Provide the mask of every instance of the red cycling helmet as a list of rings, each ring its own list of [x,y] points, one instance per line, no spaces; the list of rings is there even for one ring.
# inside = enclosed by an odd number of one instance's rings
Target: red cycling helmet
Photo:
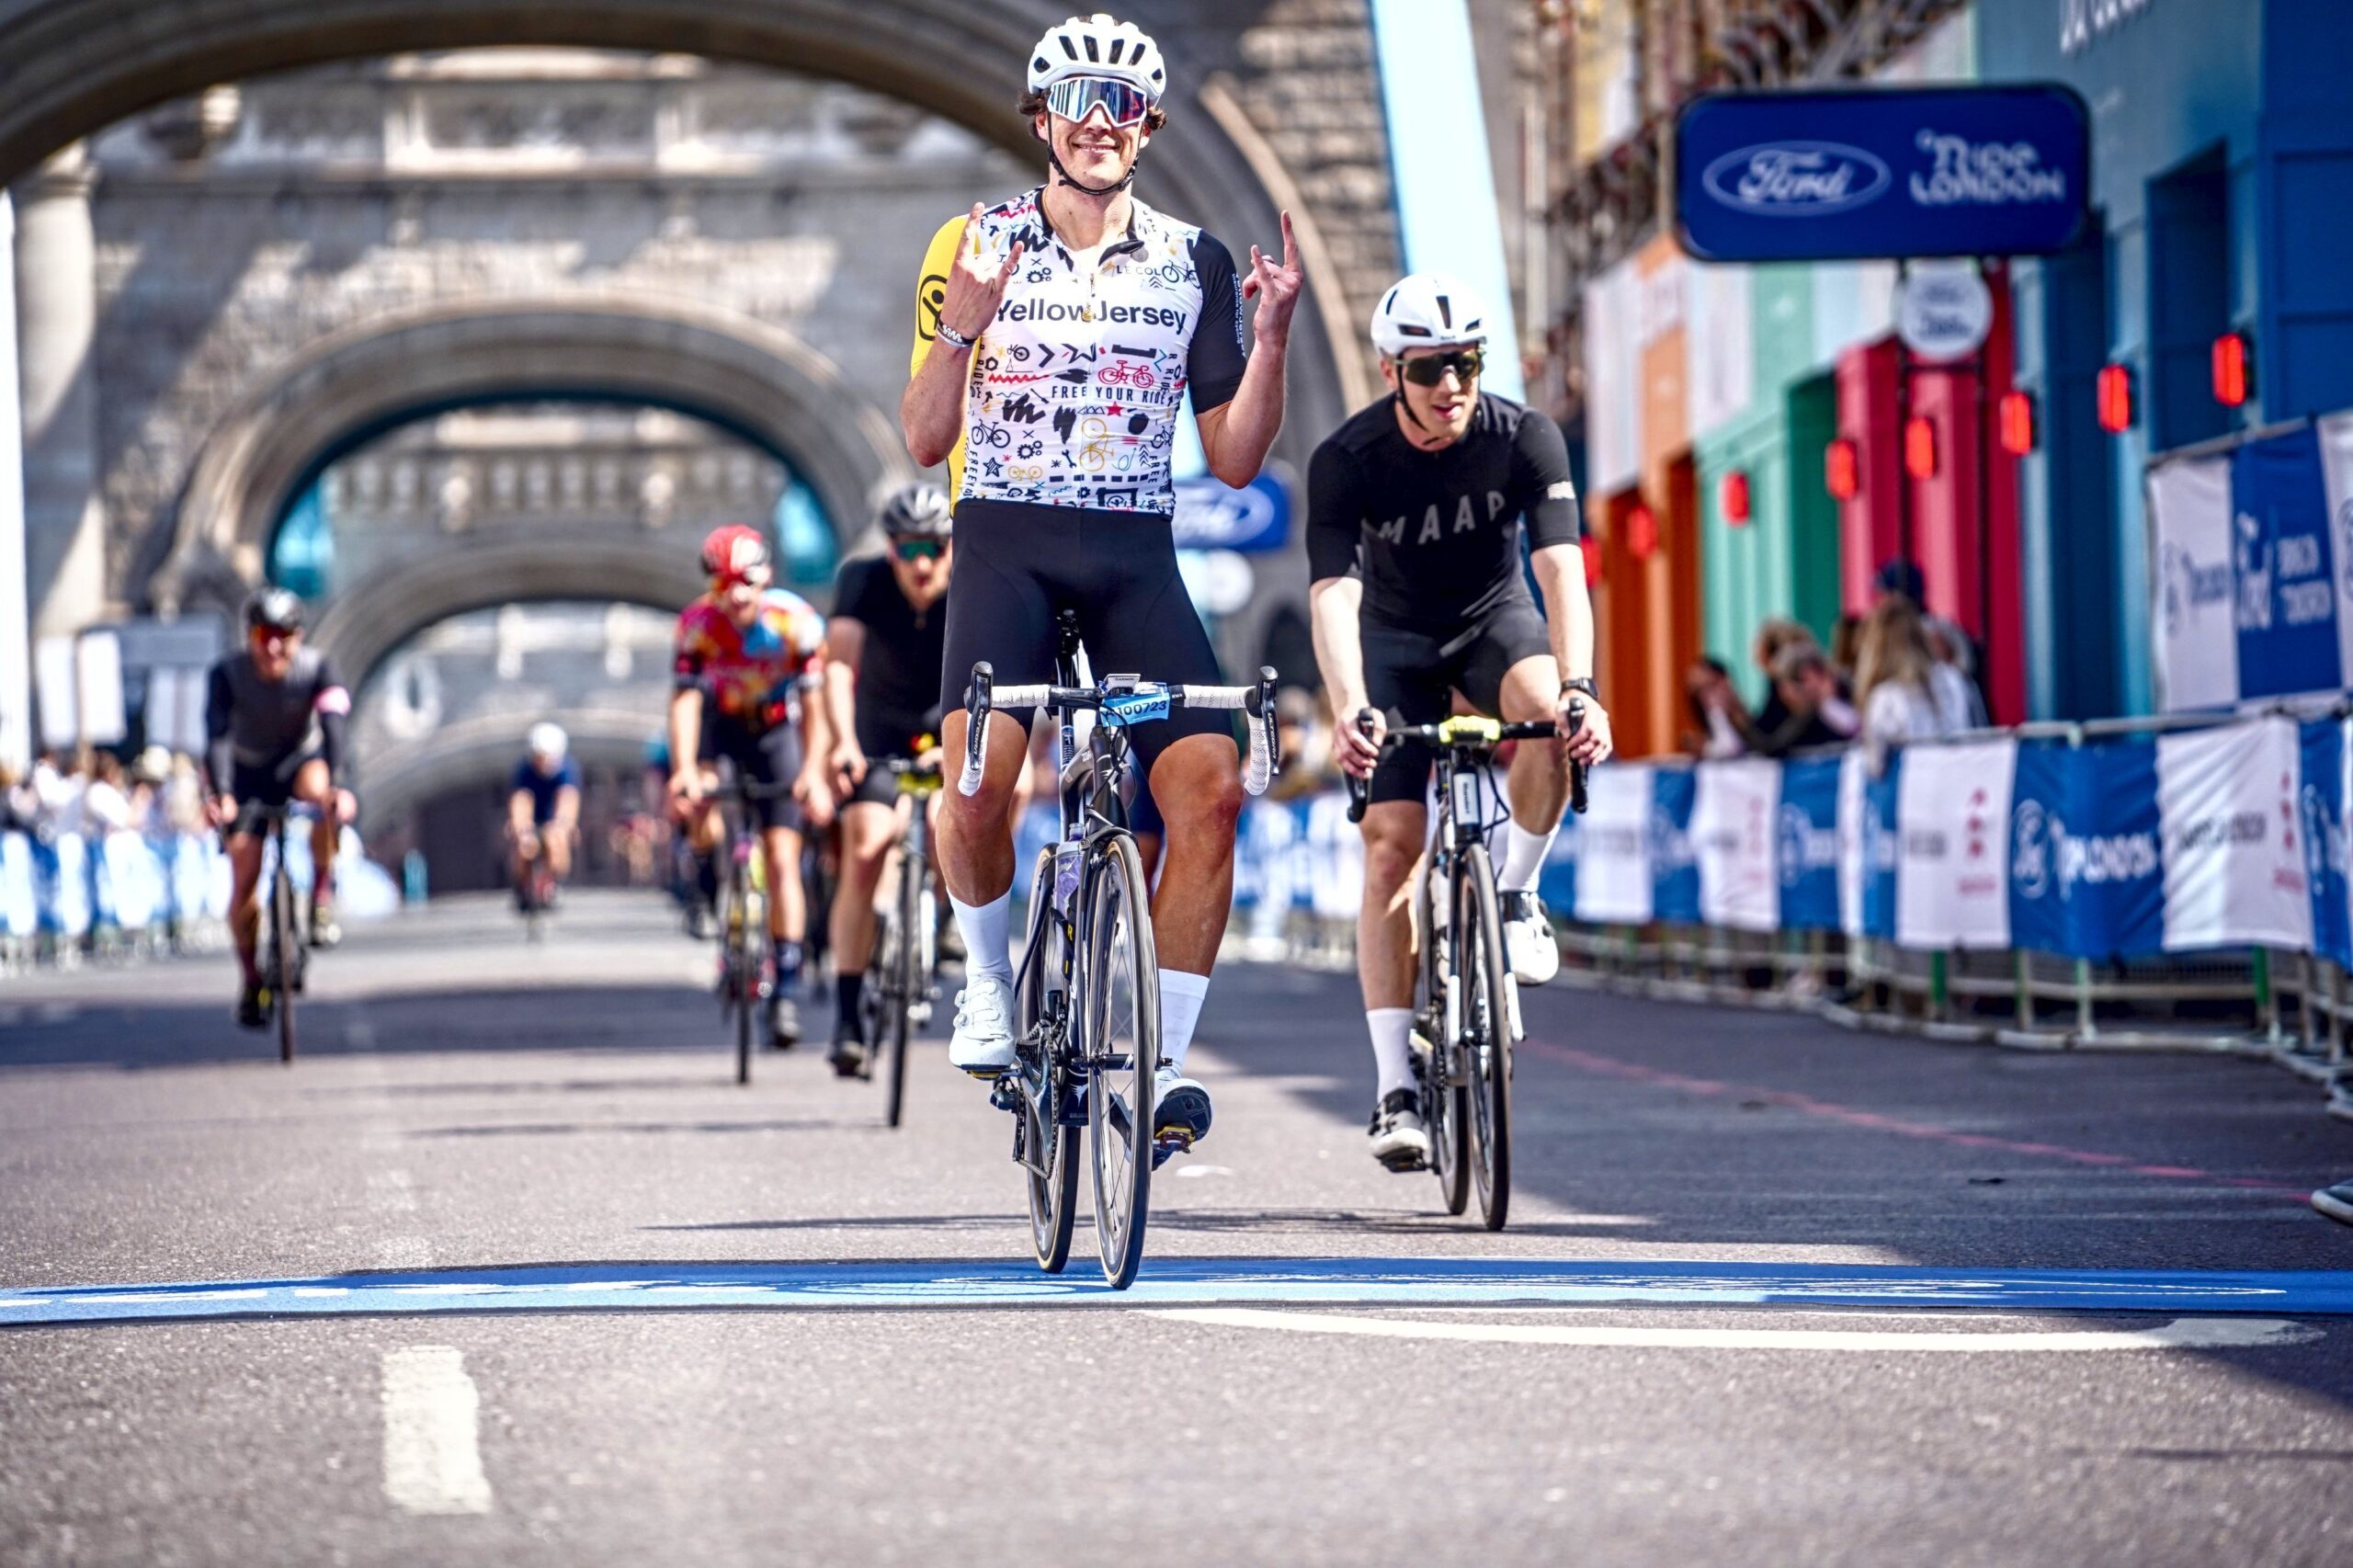
[[[726,525],[712,531],[702,544],[701,560],[704,569],[713,578],[724,582],[742,581],[756,570],[769,566],[771,559],[767,543],[757,530],[744,525]]]

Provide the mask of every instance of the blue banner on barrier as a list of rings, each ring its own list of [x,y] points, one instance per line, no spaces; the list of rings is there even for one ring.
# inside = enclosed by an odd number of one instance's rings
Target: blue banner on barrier
[[[2009,841],[2009,903],[2012,945],[2024,949],[2092,960],[2160,952],[2164,937],[2164,901],[2154,750],[2144,744],[2085,749],[2023,746],[2017,756]]]
[[[2233,556],[2238,591],[2236,612],[2239,688],[2243,699],[2336,687],[2343,685],[2336,620],[2338,610],[2327,494],[2323,476],[2317,429],[2307,429],[2248,444],[2233,454],[2230,466]]]
[[[1696,774],[1688,768],[1658,767],[1653,770],[1654,789],[1651,827],[1654,896],[1653,918],[1662,921],[1697,924],[1701,920],[1699,881],[1696,855],[1689,830],[1697,790]]]
[[[1839,930],[1837,802],[1840,764],[1836,758],[1796,761],[1785,764],[1782,774],[1776,864],[1780,888],[1780,926],[1790,930]]]
[[[1900,844],[1898,823],[1899,785],[1904,756],[1900,750],[1890,755],[1884,775],[1865,784],[1864,868],[1862,896],[1862,934],[1870,937],[1893,940],[1896,932],[1896,887]]]
[[[2341,720],[2325,719],[2303,722],[2300,732],[2302,785],[2301,799],[2308,886],[2313,906],[2313,951],[2339,964],[2353,965],[2353,911],[2348,911],[2346,822],[2345,729]]]
[[[1572,916],[1574,911],[1577,861],[1581,845],[1580,818],[1573,812],[1564,819],[1539,874],[1539,892],[1550,911],[1563,917]]]

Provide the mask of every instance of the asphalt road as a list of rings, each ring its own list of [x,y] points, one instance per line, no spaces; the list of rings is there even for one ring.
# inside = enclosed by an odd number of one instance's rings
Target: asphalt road
[[[2353,1231],[2315,1216],[2302,1195],[2353,1170],[2353,1135],[2291,1077],[2237,1060],[2023,1054],[1853,1035],[1805,1019],[1545,991],[1532,994],[1517,1084],[1519,1173],[1512,1228],[1497,1236],[1442,1215],[1429,1177],[1389,1176],[1360,1152],[1371,1077],[1350,978],[1229,965],[1211,994],[1198,1061],[1218,1100],[1213,1136],[1161,1177],[1144,1278],[1127,1298],[1101,1290],[1086,1231],[1061,1282],[1031,1269],[1007,1122],[929,1041],[914,1064],[906,1127],[883,1129],[877,1086],[835,1081],[813,1051],[763,1056],[741,1089],[699,949],[650,902],[582,897],[538,948],[494,904],[464,903],[363,931],[316,967],[298,1064],[231,1025],[225,958],[0,980],[0,1563],[1270,1562],[2347,1563],[2353,1535]]]

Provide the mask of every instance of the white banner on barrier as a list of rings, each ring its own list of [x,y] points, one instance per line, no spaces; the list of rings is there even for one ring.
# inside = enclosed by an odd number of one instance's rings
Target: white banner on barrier
[[[1576,917],[1593,923],[1643,923],[1652,918],[1653,887],[1649,829],[1654,790],[1651,767],[1636,765],[1611,765],[1596,768],[1590,776],[1587,812],[1580,827],[1581,845],[1575,892]]]
[[[1770,931],[1778,928],[1779,894],[1776,853],[1781,769],[1777,762],[1761,758],[1705,764],[1697,768],[1696,796],[1689,833],[1696,849],[1702,918],[1710,923],[1751,931]]]
[[[2325,416],[2317,421],[2322,470],[2337,583],[2337,625],[2341,668],[2353,684],[2353,411]]]
[[[2154,674],[2160,710],[2170,711],[2235,703],[2241,697],[2233,564],[2231,470],[2228,457],[2168,460],[2149,471],[2146,481],[2154,608]]]
[[[2156,741],[2158,801],[2165,887],[2165,945],[2169,951],[2248,942],[2305,948],[2313,937],[2299,804],[2301,764],[2297,728],[2290,719],[2272,717],[2240,725],[2162,736]]]
[[[1904,946],[1920,948],[2000,948],[2009,941],[2006,840],[2016,760],[2016,741],[2006,739],[1959,745],[1918,745],[1905,750],[1898,787],[1899,869],[1896,889],[1896,940]]]
[[[1865,881],[1865,827],[1867,771],[1862,755],[1851,751],[1840,758],[1836,823],[1838,846],[1838,896],[1841,929],[1848,938],[1859,938],[1863,934],[1863,892]]]

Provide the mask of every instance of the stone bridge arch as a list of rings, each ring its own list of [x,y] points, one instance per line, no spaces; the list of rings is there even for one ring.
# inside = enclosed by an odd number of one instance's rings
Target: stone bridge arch
[[[452,790],[506,780],[521,752],[521,730],[510,715],[480,715],[441,728],[407,744],[369,770],[363,782],[365,820],[369,824],[394,823],[406,812]],[[643,715],[622,710],[571,710],[557,715],[566,729],[573,754],[590,764],[627,769],[640,763],[647,728]]]
[[[682,300],[637,298],[491,299],[447,302],[373,319],[313,343],[218,424],[196,460],[147,592],[162,611],[230,600],[262,574],[271,533],[291,502],[331,459],[377,433],[424,414],[471,403],[567,395],[666,405],[723,426],[786,459],[846,537],[857,533],[877,491],[913,473],[895,429],[884,414],[856,395],[832,363],[776,326]],[[668,583],[687,567],[685,599],[694,592],[688,546],[658,532],[628,541],[503,529],[492,536],[453,536],[416,566],[355,585],[324,621],[372,646],[373,628],[404,614],[388,596],[413,589],[424,603],[495,578],[520,597],[612,597],[612,585]]]

